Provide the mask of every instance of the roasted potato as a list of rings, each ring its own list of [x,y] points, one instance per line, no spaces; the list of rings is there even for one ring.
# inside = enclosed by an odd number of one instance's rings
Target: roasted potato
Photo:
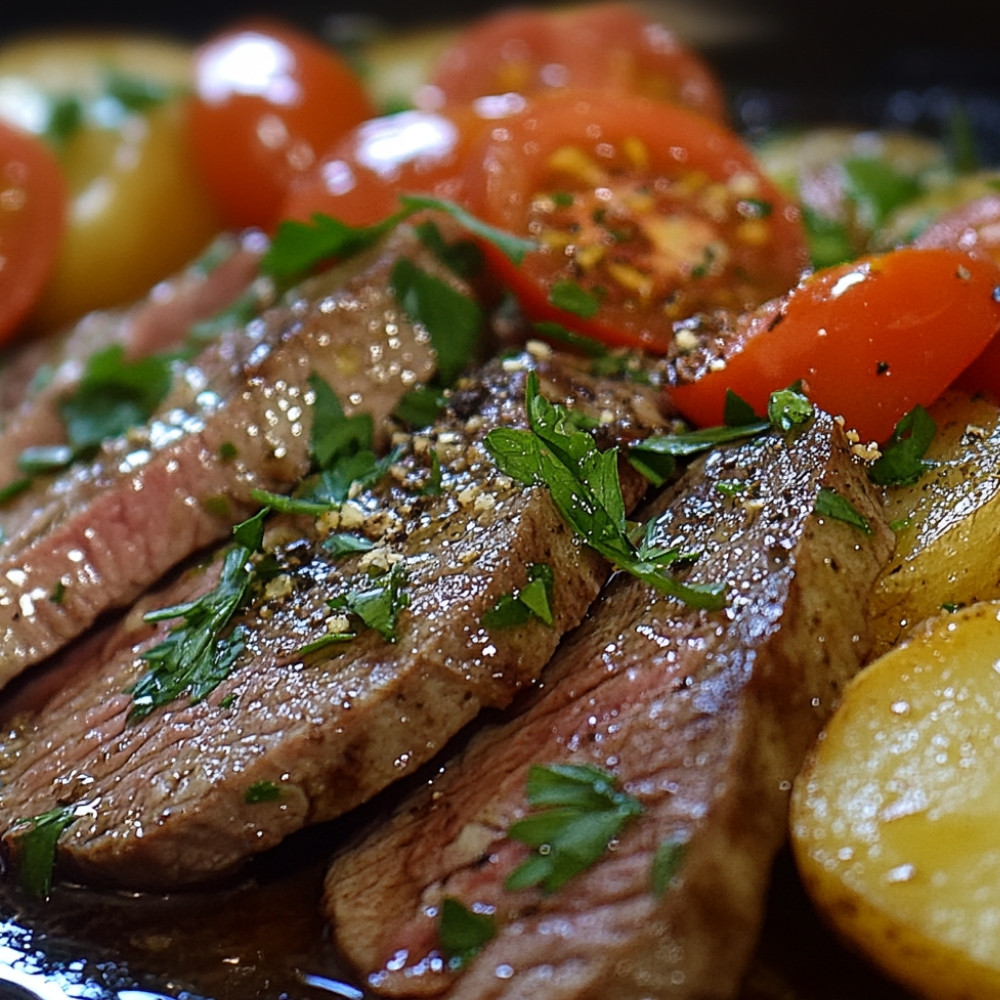
[[[937,617],[909,641],[873,663],[855,678],[794,786],[791,811],[793,849],[805,887],[829,922],[856,948],[919,995],[942,1000],[993,1000],[1000,995],[1000,675],[1000,602],[987,602]]]
[[[939,429],[925,457],[934,465],[913,485],[887,488],[887,519],[896,531],[897,542],[894,555],[877,581],[870,600],[869,619],[874,639],[873,655],[884,653],[925,619],[945,608],[1000,597],[1000,427],[1000,407],[988,400],[952,390],[929,410]]]

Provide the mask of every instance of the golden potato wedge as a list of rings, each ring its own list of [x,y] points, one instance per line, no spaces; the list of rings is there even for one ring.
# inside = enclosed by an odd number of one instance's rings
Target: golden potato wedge
[[[926,457],[937,464],[912,486],[888,488],[887,519],[897,532],[896,552],[874,586],[870,600],[869,620],[873,636],[873,658],[885,652],[924,620],[944,608],[1000,597],[1000,407],[988,400],[952,390],[929,411],[939,428]]]
[[[993,1000],[1000,995],[1000,602],[986,602],[936,618],[907,643],[885,655],[854,678],[793,788],[791,819],[793,851],[807,891],[833,927],[884,970],[921,996],[946,1000]]]

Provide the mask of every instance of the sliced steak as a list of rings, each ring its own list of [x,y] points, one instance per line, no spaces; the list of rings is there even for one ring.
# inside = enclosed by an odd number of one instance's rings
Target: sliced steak
[[[234,301],[253,282],[267,240],[259,233],[220,236],[202,259],[195,262],[174,277],[155,286],[147,297],[126,309],[91,312],[61,336],[33,341],[5,357],[0,379],[0,487],[20,479],[19,458],[27,447],[65,443],[65,429],[58,410],[59,399],[77,386],[90,356],[108,346],[121,345],[126,360],[133,361],[157,352],[178,349],[188,337],[194,323],[208,319]]]
[[[128,721],[133,699],[127,692],[148,668],[140,653],[165,637],[161,626],[152,641],[136,607],[120,626],[87,642],[86,663],[44,709],[10,728],[0,780],[0,826],[17,852],[13,822],[67,803],[77,805],[77,818],[58,842],[59,869],[72,877],[136,887],[168,887],[229,871],[297,829],[345,812],[427,760],[484,706],[502,706],[537,676],[565,632],[579,622],[609,571],[603,561],[578,541],[561,519],[546,488],[522,488],[498,471],[482,443],[492,426],[524,424],[526,370],[537,369],[543,393],[599,419],[602,441],[631,440],[663,426],[656,387],[585,374],[583,362],[542,353],[537,363],[529,355],[490,364],[481,379],[457,387],[449,416],[425,433],[410,439],[392,474],[330,515],[277,519],[269,529],[266,549],[282,570],[235,623],[245,630],[245,649],[227,679],[199,704],[184,697],[138,721]],[[395,642],[370,628],[350,640],[303,653],[312,642],[344,627],[328,601],[357,587],[376,587],[390,565],[405,574],[406,607],[400,612]],[[554,570],[551,625],[536,619],[508,628],[483,624],[484,613],[526,584],[533,565],[544,563]],[[172,605],[211,585],[218,573],[219,558],[209,570],[196,569],[142,606]],[[323,548],[324,535],[335,527],[364,530],[376,543],[374,550],[338,559]],[[627,465],[622,472],[623,495],[631,508],[646,485]],[[440,484],[435,483],[433,454],[439,456]]]
[[[177,374],[170,394],[148,425],[105,443],[96,459],[34,485],[0,508],[0,685],[82,632],[105,610],[126,605],[161,575],[196,550],[220,538],[258,506],[251,498],[253,488],[284,492],[308,471],[311,406],[310,376],[317,373],[333,387],[348,414],[363,410],[371,414],[385,442],[381,424],[404,392],[433,375],[435,362],[427,331],[404,318],[390,290],[389,272],[400,255],[412,256],[422,268],[462,287],[407,229],[399,231],[388,244],[312,280],[284,305],[270,310],[244,328],[225,331]]]
[[[822,415],[790,442],[774,436],[715,453],[693,467],[664,499],[655,534],[663,544],[701,553],[686,577],[689,582],[725,581],[729,597],[725,611],[696,611],[619,574],[578,629],[565,641],[521,710],[477,735],[397,812],[336,858],[326,878],[325,899],[337,942],[366,985],[387,996],[538,1000],[733,997],[758,933],[772,858],[784,837],[787,791],[807,746],[864,652],[864,596],[891,547],[890,535],[835,422]],[[526,780],[531,765],[594,765],[612,773],[644,809],[595,864],[553,891],[505,888],[505,880],[529,851],[506,835],[510,824],[527,815]],[[452,971],[441,949],[437,917],[445,896],[495,918],[497,933],[463,971]],[[871,520],[873,535],[818,515],[814,510],[820,485],[837,489]],[[663,843],[679,844],[680,868],[663,893],[653,892],[654,858]]]

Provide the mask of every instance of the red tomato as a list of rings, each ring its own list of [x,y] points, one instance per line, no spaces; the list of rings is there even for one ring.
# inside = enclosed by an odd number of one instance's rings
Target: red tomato
[[[271,227],[276,221],[283,198],[293,178],[311,169],[318,155],[352,127],[375,114],[374,105],[357,76],[336,53],[293,29],[265,22],[252,22],[220,33],[198,49],[195,60],[195,95],[190,112],[190,127],[194,151],[199,169],[231,225]]]
[[[1000,264],[1000,194],[990,193],[945,213],[925,230],[913,243],[919,247],[954,247],[972,253],[990,256]],[[972,393],[985,392],[1000,400],[1000,338],[994,338],[987,347],[957,379],[956,386]]]
[[[723,365],[671,390],[671,401],[685,417],[702,427],[722,422],[726,391],[731,390],[764,413],[770,392],[802,380],[805,392],[817,405],[844,418],[866,440],[885,441],[900,418],[917,404],[930,406],[1000,330],[1000,265],[986,257],[974,257],[954,249],[905,248],[822,270],[805,279],[779,302],[770,303],[745,321],[723,349]]]
[[[727,109],[722,85],[701,58],[681,43],[670,30],[627,3],[606,3],[559,11],[513,9],[489,16],[472,24],[443,55],[431,77],[428,95],[447,104],[465,103],[479,96],[513,91],[528,95],[566,88],[600,90],[605,93],[631,93],[675,102],[722,121]]]
[[[745,310],[784,292],[797,281],[807,263],[806,239],[797,209],[759,170],[751,153],[733,133],[699,115],[673,105],[632,96],[566,92],[531,101],[525,112],[491,131],[470,154],[467,194],[471,211],[498,227],[534,238],[540,246],[517,265],[486,247],[501,277],[513,291],[530,321],[553,321],[577,333],[613,344],[664,352],[671,346],[674,321],[711,309]]]
[[[307,221],[318,212],[354,225],[370,225],[399,209],[399,193],[422,193],[457,201],[464,201],[464,175],[467,152],[471,144],[495,121],[524,108],[522,98],[498,97],[435,111],[412,110],[367,120],[349,132],[318,160],[313,168],[293,183],[279,213],[281,218]]]
[[[66,185],[57,161],[41,140],[0,122],[0,340],[10,339],[37,301],[54,266],[65,228],[68,200]]]

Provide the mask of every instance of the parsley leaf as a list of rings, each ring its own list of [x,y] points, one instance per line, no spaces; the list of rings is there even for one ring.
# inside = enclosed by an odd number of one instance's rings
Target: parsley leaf
[[[30,826],[30,829],[17,833],[19,882],[26,891],[37,897],[46,898],[50,892],[57,842],[62,833],[76,818],[75,806],[61,806],[36,816],[16,821],[12,826],[12,831],[19,831],[22,826]]]
[[[897,423],[889,440],[883,447],[881,456],[869,467],[869,478],[878,485],[912,485],[935,463],[923,458],[937,431],[936,423],[926,410],[918,404]]]
[[[849,500],[831,489],[821,488],[816,496],[815,509],[817,514],[846,522],[857,528],[865,534],[870,535],[873,530],[869,522],[854,506]]]
[[[812,418],[814,411],[812,402],[794,387],[770,393],[767,414],[771,426],[780,431],[787,433],[797,427],[805,424]]]
[[[449,968],[455,971],[461,968],[478,953],[496,934],[496,922],[490,914],[474,912],[452,897],[445,897],[442,901],[439,913],[438,934],[442,948],[449,960]]]
[[[540,885],[544,892],[552,892],[600,859],[611,840],[617,836],[629,821],[642,813],[642,806],[634,797],[618,789],[614,775],[594,765],[555,764],[531,767],[527,781],[527,801],[535,812],[511,825],[507,833],[511,838],[536,849],[535,853],[513,871],[506,880],[506,888],[514,890]]]
[[[234,528],[234,543],[227,549],[220,578],[215,588],[193,601],[160,609],[144,616],[147,622],[158,622],[176,618],[180,620],[163,641],[142,654],[142,659],[150,664],[150,668],[129,691],[133,696],[133,706],[129,714],[130,722],[147,716],[155,709],[187,693],[193,704],[205,697],[226,678],[243,649],[242,629],[237,628],[231,635],[223,636],[224,629],[247,597],[253,574],[251,556],[261,548],[264,516],[269,512],[266,508]]]
[[[403,589],[407,578],[402,563],[397,562],[385,573],[368,579],[367,585],[354,588],[329,600],[328,604],[331,609],[345,611],[359,618],[364,625],[377,631],[389,642],[396,642],[399,616],[403,609],[409,606],[409,597]]]
[[[668,838],[659,844],[654,855],[651,876],[653,894],[660,897],[670,885],[677,873],[683,861],[687,846],[684,841]]]
[[[576,428],[567,409],[551,403],[539,394],[537,374],[530,372],[525,390],[529,429],[495,428],[486,436],[485,445],[500,470],[524,485],[543,485],[549,489],[552,499],[563,518],[586,543],[615,565],[667,594],[700,608],[717,609],[725,605],[722,585],[687,585],[669,575],[660,560],[647,558],[635,546],[629,537],[617,468],[617,448],[601,452],[589,434]]]
[[[394,264],[390,278],[392,289],[402,309],[411,320],[426,328],[435,351],[439,383],[451,385],[474,356],[483,322],[483,312],[476,301],[456,290],[440,279],[423,271],[407,258],[401,257]]]
[[[281,800],[281,787],[273,781],[261,780],[253,783],[247,787],[244,796],[244,801],[248,804],[257,804],[277,801]]]
[[[505,628],[523,625],[533,617],[551,627],[554,620],[551,606],[554,583],[554,572],[549,564],[533,563],[527,569],[528,582],[520,590],[501,596],[493,607],[482,616],[481,624],[487,628]]]
[[[588,292],[577,283],[570,281],[558,281],[553,284],[549,293],[549,302],[556,307],[583,318],[592,318],[600,308],[600,296]]]

